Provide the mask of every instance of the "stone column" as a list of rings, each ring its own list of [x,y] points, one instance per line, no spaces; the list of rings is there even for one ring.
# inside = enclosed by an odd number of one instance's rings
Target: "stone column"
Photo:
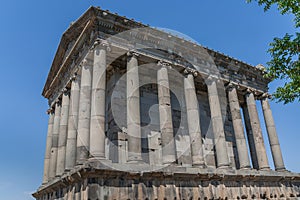
[[[187,111],[187,118],[188,128],[190,139],[191,144],[192,164],[195,166],[199,166],[204,167],[205,163],[204,162],[203,154],[202,139],[200,124],[199,112],[199,108],[194,82],[194,75],[197,75],[197,72],[191,73],[193,72],[187,72],[186,70],[187,75],[184,79],[184,85],[185,99]]]
[[[85,163],[89,156],[89,147],[90,131],[91,103],[91,97],[92,77],[92,73],[93,61],[88,58],[87,58],[82,62],[81,73],[80,96],[79,102],[78,125],[77,147],[76,156],[76,163],[79,165]]]
[[[67,139],[66,150],[66,154],[65,169],[68,171],[74,168],[74,167],[76,163],[76,149],[77,143],[78,123],[78,117],[79,105],[80,91],[80,87],[79,82],[80,84],[79,76],[75,75],[71,78],[70,104],[69,110],[68,127]]]
[[[268,159],[267,156],[263,138],[262,132],[258,115],[257,111],[256,104],[253,92],[251,90],[247,90],[246,99],[248,114],[249,114],[250,124],[252,132],[254,139],[254,144],[257,157],[258,165],[258,169],[269,169]]]
[[[59,100],[58,99],[55,103],[55,113],[53,125],[52,140],[51,154],[50,161],[49,174],[49,178],[52,179],[56,176],[57,155],[58,149],[58,144],[59,130],[61,111],[61,101]]]
[[[279,142],[273,117],[272,112],[270,108],[270,105],[268,100],[269,96],[268,94],[264,94],[261,100],[261,103],[263,111],[264,117],[268,135],[269,140],[272,154],[275,168],[277,170],[285,170],[285,167]]]
[[[158,93],[159,110],[160,126],[161,136],[162,150],[162,154],[163,164],[167,164],[174,163],[176,160],[175,152],[176,152],[174,137],[172,119],[171,103],[169,87],[168,69],[166,68],[170,66],[166,63],[160,62],[158,64],[160,68],[157,73]]]
[[[244,105],[241,105],[243,111],[244,123],[246,130],[248,142],[249,147],[250,151],[251,159],[252,163],[252,167],[255,169],[259,169],[258,164],[257,156],[255,148],[255,143],[252,128],[251,130],[251,125],[249,115],[248,109],[246,103],[242,104]]]
[[[47,112],[49,116],[48,126],[47,137],[46,146],[44,162],[44,169],[43,184],[47,183],[49,179],[49,173],[50,159],[51,155],[52,139],[53,128],[54,118],[54,113],[52,108],[50,108]]]
[[[66,149],[67,133],[67,129],[69,113],[69,109],[70,99],[69,92],[68,88],[63,90],[62,99],[61,115],[60,122],[59,134],[58,143],[58,148],[57,161],[56,172],[56,176],[61,176],[63,173],[65,169],[65,163]]]
[[[240,106],[237,94],[236,86],[231,83],[228,86],[228,97],[232,120],[235,136],[239,160],[240,168],[250,168],[250,161],[248,153],[247,145],[244,130],[243,124],[240,111]]]
[[[106,90],[106,53],[108,46],[108,42],[101,40],[97,40],[95,44],[94,53],[93,73],[92,88],[91,116],[91,120],[90,131],[91,132],[90,139],[90,157],[97,159],[105,159],[105,112],[106,104],[105,106]]]
[[[227,167],[231,165],[229,160],[226,142],[224,129],[224,125],[222,115],[221,109],[218,92],[216,80],[215,78],[209,77],[207,80],[207,85],[209,101],[211,116],[211,120],[213,131],[214,142],[216,154],[217,168],[223,167]]]
[[[141,138],[140,115],[140,100],[139,85],[138,62],[137,57],[139,55],[133,52],[128,52],[127,69],[127,123],[128,145],[128,162],[133,162],[142,161],[141,150]]]

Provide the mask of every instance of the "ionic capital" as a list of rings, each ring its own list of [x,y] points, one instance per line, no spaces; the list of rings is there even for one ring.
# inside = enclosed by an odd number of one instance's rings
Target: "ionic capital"
[[[189,68],[185,68],[184,73],[184,75],[188,76],[190,74],[194,76],[192,77],[197,77],[199,74],[197,70]]]
[[[253,94],[253,95],[256,100],[259,99],[259,92],[255,89],[251,88],[247,88],[245,91],[245,95]]]
[[[80,64],[81,67],[87,68],[88,66],[92,66],[93,64],[93,60],[92,60],[88,58],[84,58],[82,62]]]
[[[132,50],[127,52],[127,57],[130,58],[132,57],[136,58],[140,56],[141,55],[136,52],[137,51]]]
[[[266,92],[267,93],[263,93],[260,97],[260,99],[264,100],[265,99],[271,99],[272,97],[272,95]]]
[[[218,78],[214,76],[210,75],[205,79],[205,83],[208,85],[211,85],[212,83],[217,82]]]
[[[121,132],[127,134],[128,133],[128,129],[126,127],[122,127],[121,131],[123,131]]]
[[[57,99],[56,101],[55,99],[54,105],[62,106],[61,105],[62,102],[61,99]]]
[[[70,91],[68,88],[64,88],[63,90],[62,88],[62,92],[64,95],[68,95]]]
[[[76,80],[78,76],[78,74],[76,73],[72,76],[71,76],[70,80],[71,82]]]
[[[246,94],[250,94],[253,93],[254,95],[255,91],[255,90],[251,88],[247,88],[245,91]]]
[[[158,64],[157,62],[158,66],[160,66],[162,68],[166,68],[171,69],[172,68],[170,64],[164,61],[160,60],[159,62],[158,60]]]
[[[94,43],[91,49],[91,50],[98,49],[103,49],[107,51],[111,51],[111,49],[110,45],[108,41],[103,39],[97,38]]]
[[[49,108],[49,110],[48,108],[46,112],[49,116],[49,114],[53,114],[54,113],[54,109],[53,108]]]
[[[226,86],[226,90],[230,91],[234,89],[237,89],[238,85],[237,84],[233,82],[228,82],[230,83]]]

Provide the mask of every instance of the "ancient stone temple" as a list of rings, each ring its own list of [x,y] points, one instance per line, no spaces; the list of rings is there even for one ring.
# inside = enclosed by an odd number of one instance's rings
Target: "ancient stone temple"
[[[72,23],[63,35],[48,76],[42,95],[49,100],[49,118],[44,167],[43,183],[33,195],[37,200],[64,199],[68,200],[137,199],[145,200],[206,199],[296,199],[300,197],[300,174],[286,171],[269,103],[268,84],[270,80],[263,77],[265,70],[262,65],[253,66],[205,47],[164,30],[154,28],[98,8],[92,6],[76,22]],[[266,145],[270,145],[272,157],[267,158]],[[265,124],[257,113],[262,108]],[[268,140],[263,138],[262,131],[266,127]],[[270,168],[269,163],[273,161],[275,168]]]

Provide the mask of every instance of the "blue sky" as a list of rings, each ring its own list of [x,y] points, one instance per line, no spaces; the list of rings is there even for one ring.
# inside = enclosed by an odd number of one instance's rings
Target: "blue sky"
[[[287,32],[293,32],[294,29],[291,16],[282,16],[274,9],[266,13],[254,3],[249,5],[243,0],[236,1],[198,0],[181,1],[175,0],[154,0],[150,1],[132,0],[107,1],[77,0],[53,0],[49,1],[33,0],[23,1],[12,0],[0,2],[0,64],[1,68],[0,89],[2,91],[0,101],[1,108],[0,117],[0,198],[8,200],[31,199],[30,194],[39,187],[42,180],[43,168],[43,161],[48,118],[46,114],[47,102],[41,95],[44,84],[61,36],[71,22],[76,20],[90,5],[101,6],[101,7],[155,27],[168,28],[188,35],[199,43],[254,65],[261,63],[265,64],[270,57],[266,52],[269,42],[276,36],[282,36]],[[272,102],[271,104],[286,165],[289,170],[300,172],[299,147],[300,136],[299,131],[299,120],[300,108],[299,103],[285,105]],[[275,82],[270,85],[271,92],[278,86],[279,82]],[[272,165],[270,152],[269,160]],[[264,123],[262,126],[265,134]],[[261,122],[263,118],[260,112]]]

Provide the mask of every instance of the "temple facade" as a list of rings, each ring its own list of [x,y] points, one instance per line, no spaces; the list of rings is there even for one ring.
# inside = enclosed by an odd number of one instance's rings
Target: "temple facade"
[[[286,170],[269,102],[268,85],[270,80],[264,77],[265,69],[262,65],[253,66],[195,43],[186,39],[95,7],[91,7],[75,22],[71,24],[63,35],[51,67],[42,95],[49,100],[49,120],[44,165],[43,183],[33,195],[38,200],[64,199],[68,200],[137,199],[149,200],[172,199],[296,199],[300,197],[300,175]],[[265,145],[270,145],[272,157],[268,158]],[[269,140],[264,140],[262,132],[265,127]],[[264,119],[259,119],[258,110],[262,109]],[[269,162],[274,162],[274,169],[270,168]],[[261,120],[265,122],[263,128]]]

